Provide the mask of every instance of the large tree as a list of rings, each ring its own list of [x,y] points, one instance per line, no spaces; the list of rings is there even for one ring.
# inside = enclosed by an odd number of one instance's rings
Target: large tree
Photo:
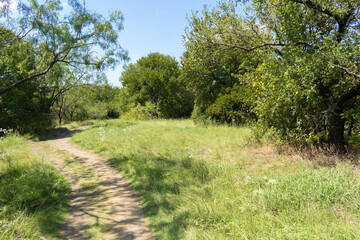
[[[349,0],[288,0],[286,1],[254,1],[253,5],[259,20],[274,35],[271,42],[264,41],[263,45],[273,45],[278,56],[268,66],[264,66],[265,71],[274,73],[273,77],[264,77],[265,82],[271,81],[270,85],[279,90],[285,86],[289,86],[286,94],[283,90],[276,93],[277,101],[289,101],[281,108],[289,116],[288,121],[287,132],[309,141],[316,140],[320,142],[326,142],[343,153],[345,143],[344,134],[346,120],[343,115],[354,107],[353,101],[360,93],[360,71],[359,67],[360,55],[359,46],[360,35],[359,26],[360,2]],[[278,63],[277,67],[271,66],[274,62]],[[298,131],[306,137],[299,136]],[[279,85],[279,80],[284,83]]]
[[[246,31],[239,31],[233,28],[217,27],[206,40],[206,44],[221,50],[236,49],[245,53],[262,52],[265,60],[254,70],[239,77],[243,80],[246,79],[255,89],[257,97],[257,112],[261,122],[273,129],[281,139],[290,141],[326,143],[344,152],[345,142],[344,134],[346,121],[345,114],[354,108],[356,97],[360,95],[360,82],[359,63],[360,59],[359,46],[360,35],[359,26],[360,2],[357,0],[255,0],[242,2],[250,2],[252,14],[244,20],[247,26]],[[226,17],[232,19],[232,15]]]
[[[2,16],[0,24],[0,32],[2,37],[0,45],[0,54],[2,62],[12,62],[12,65],[8,64],[6,69],[0,73],[2,80],[0,84],[0,96],[26,82],[34,80],[41,76],[47,75],[57,65],[62,64],[76,71],[83,71],[84,69],[101,71],[107,67],[112,67],[120,60],[127,60],[127,53],[122,49],[118,42],[118,31],[122,29],[123,15],[118,11],[114,11],[108,18],[90,11],[76,0],[69,0],[68,4],[72,10],[63,11],[62,1],[57,0],[40,2],[36,0],[30,0],[26,3],[20,2],[18,7],[19,12],[16,18],[12,18],[8,11],[2,10]],[[31,53],[34,58],[34,68],[28,70],[26,64],[20,59],[14,61],[13,56],[13,51],[19,51]],[[24,73],[20,78],[16,72],[20,72]],[[9,30],[12,34],[8,34]]]
[[[18,12],[13,19],[9,6],[10,1],[5,1],[6,4],[2,3],[0,25],[0,127],[14,128],[22,132],[27,131],[37,131],[47,125],[51,124],[51,108],[64,93],[83,80],[103,80],[103,70],[109,67],[113,67],[121,60],[127,60],[127,55],[118,42],[118,33],[121,29],[123,18],[120,12],[116,11],[106,18],[90,11],[76,0],[68,1],[68,7],[63,10],[64,1],[44,1],[31,0],[18,3]]]

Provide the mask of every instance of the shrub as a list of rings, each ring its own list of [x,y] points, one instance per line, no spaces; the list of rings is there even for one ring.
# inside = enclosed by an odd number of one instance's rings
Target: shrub
[[[158,117],[158,110],[155,104],[154,104],[148,102],[145,106],[142,106],[139,104],[135,107],[129,110],[130,111],[126,113],[121,116],[122,119],[142,120],[146,120],[153,119]]]

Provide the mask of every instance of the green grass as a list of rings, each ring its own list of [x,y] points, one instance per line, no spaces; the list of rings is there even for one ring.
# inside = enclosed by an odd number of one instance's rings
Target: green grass
[[[46,239],[58,236],[60,223],[66,217],[67,205],[67,196],[70,191],[69,187],[57,170],[37,157],[22,138],[15,136],[8,136],[0,141],[0,239]]]
[[[74,136],[73,141],[106,156],[110,164],[121,171],[131,182],[134,189],[140,193],[144,202],[145,212],[160,239],[360,239],[359,229],[360,221],[359,211],[360,205],[360,179],[353,173],[352,166],[344,163],[333,167],[320,167],[302,159],[278,154],[274,146],[256,144],[251,141],[251,131],[246,128],[215,126],[206,127],[196,126],[190,121],[163,120],[127,122],[116,120],[95,123],[90,129]]]

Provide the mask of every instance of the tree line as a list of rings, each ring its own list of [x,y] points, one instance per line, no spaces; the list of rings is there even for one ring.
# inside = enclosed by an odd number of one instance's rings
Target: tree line
[[[360,60],[360,24],[359,20],[360,4],[358,0],[230,0],[221,2],[212,9],[206,7],[201,11],[194,12],[188,18],[188,25],[183,36],[185,51],[179,63],[172,57],[158,53],[152,53],[125,67],[120,77],[122,88],[116,88],[105,85],[87,84],[86,80],[95,77],[101,82],[103,70],[127,59],[127,54],[117,42],[117,33],[122,27],[122,14],[116,11],[108,18],[90,12],[76,1],[70,1],[73,11],[61,21],[57,19],[61,3],[54,1],[39,5],[36,0],[20,6],[24,14],[16,26],[2,21],[0,41],[1,48],[0,123],[2,127],[13,127],[32,126],[29,122],[39,123],[36,118],[47,121],[55,116],[59,121],[114,117],[135,118],[190,118],[199,123],[252,124],[259,133],[270,132],[276,142],[333,147],[340,152],[345,152],[348,142],[354,142],[358,133],[360,82],[359,64]],[[103,49],[103,56],[93,56],[92,49],[96,45]],[[5,7],[2,11],[3,18],[8,16]]]

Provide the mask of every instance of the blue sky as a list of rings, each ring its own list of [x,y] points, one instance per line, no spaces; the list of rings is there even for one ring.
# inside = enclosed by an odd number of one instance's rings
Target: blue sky
[[[120,34],[119,41],[123,48],[127,50],[131,59],[131,62],[135,62],[140,58],[152,52],[158,52],[175,57],[178,61],[184,50],[182,40],[182,36],[185,28],[188,24],[186,18],[192,11],[201,10],[205,4],[214,7],[219,0],[127,0],[86,0],[87,7],[92,10],[105,15],[114,10],[120,10],[123,14],[125,19],[124,24],[124,29]],[[114,71],[108,71],[107,74],[110,84],[114,86],[120,86],[119,78],[124,67],[120,66]]]

